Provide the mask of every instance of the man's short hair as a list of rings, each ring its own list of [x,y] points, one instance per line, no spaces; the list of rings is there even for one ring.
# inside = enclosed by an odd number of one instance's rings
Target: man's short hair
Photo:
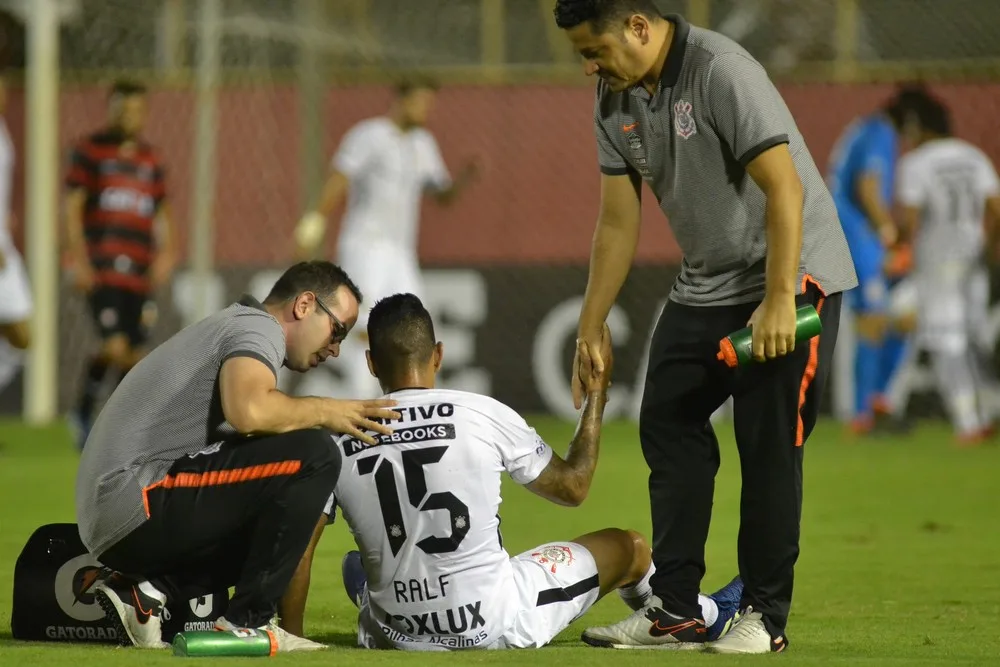
[[[265,304],[282,304],[294,299],[303,292],[310,291],[322,297],[328,297],[342,286],[346,286],[361,305],[362,295],[359,289],[342,268],[332,262],[316,260],[297,263],[286,270],[273,286],[265,300]]]
[[[587,22],[591,24],[593,31],[598,34],[608,32],[617,25],[621,25],[622,29],[630,16],[638,14],[651,20],[662,16],[653,0],[557,0],[554,13],[557,26],[562,29],[570,29]]]
[[[427,363],[437,343],[430,315],[418,297],[409,293],[400,293],[379,300],[370,311],[368,323],[369,348],[373,362],[381,375],[391,375],[413,365]]]
[[[119,79],[114,82],[109,92],[109,99],[125,98],[137,95],[145,95],[147,92],[147,87],[142,83],[138,81],[130,79]]]
[[[938,99],[928,94],[914,109],[914,113],[921,128],[925,131],[936,135],[951,136],[951,119],[949,109]]]
[[[925,87],[918,82],[901,86],[885,106],[884,111],[889,117],[896,128],[901,128],[907,119],[918,112],[918,108],[932,99]]]
[[[418,76],[405,77],[397,82],[394,87],[395,93],[398,98],[404,98],[419,90],[426,90],[435,92],[439,89],[439,85],[436,80],[426,76]]]

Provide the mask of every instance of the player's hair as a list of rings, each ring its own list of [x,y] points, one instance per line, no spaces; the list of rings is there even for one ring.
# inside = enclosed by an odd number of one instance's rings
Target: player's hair
[[[935,135],[946,136],[951,136],[951,119],[949,110],[940,100],[928,95],[923,101],[915,106],[914,113],[921,128],[925,131]]]
[[[430,77],[417,75],[404,78],[397,81],[394,87],[395,94],[399,98],[404,98],[419,90],[438,91],[439,85],[437,81]]]
[[[341,267],[331,262],[315,260],[298,263],[286,270],[274,285],[265,299],[264,304],[281,304],[289,302],[304,292],[311,291],[321,297],[328,297],[342,286],[346,286],[361,305],[362,295],[358,287]]]
[[[112,85],[109,91],[109,99],[125,98],[137,95],[144,95],[148,92],[146,85],[138,81],[130,79],[118,79]]]
[[[916,114],[919,107],[925,104],[932,99],[925,87],[919,83],[911,83],[900,87],[894,96],[886,104],[883,109],[897,129],[901,128],[909,117]]]
[[[436,344],[433,324],[430,315],[418,297],[410,293],[400,293],[379,300],[371,309],[367,327],[371,357],[381,376],[390,377],[414,365],[425,364],[430,358]]]
[[[570,29],[587,22],[591,25],[594,32],[598,34],[604,33],[619,25],[623,28],[629,17],[637,14],[651,20],[661,17],[660,12],[653,0],[558,0],[553,12],[557,26],[562,29]]]

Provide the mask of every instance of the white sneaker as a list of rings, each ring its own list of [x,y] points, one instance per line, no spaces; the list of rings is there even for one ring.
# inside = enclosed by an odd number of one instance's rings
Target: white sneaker
[[[648,605],[617,624],[604,627],[589,628],[584,631],[581,638],[586,644],[597,647],[621,649],[701,650],[705,646],[706,628],[704,620],[677,616],[668,612],[662,608],[662,601],[654,595]]]
[[[258,629],[266,632],[273,636],[277,644],[277,652],[312,651],[327,649],[326,645],[309,640],[290,633],[280,627],[276,618]],[[216,630],[229,632],[241,630],[240,626],[234,625],[222,616],[214,622]]]
[[[95,598],[117,631],[119,643],[123,646],[136,646],[140,648],[169,648],[170,645],[162,641],[161,630],[161,617],[166,601],[166,595],[147,581],[132,580],[115,573],[106,579],[95,584],[93,590]]]
[[[782,636],[772,639],[763,621],[762,613],[754,612],[752,607],[748,607],[744,612],[740,613],[734,618],[732,627],[722,638],[717,641],[709,643],[706,647],[706,652],[721,654],[761,654],[783,651],[787,646],[787,640]]]

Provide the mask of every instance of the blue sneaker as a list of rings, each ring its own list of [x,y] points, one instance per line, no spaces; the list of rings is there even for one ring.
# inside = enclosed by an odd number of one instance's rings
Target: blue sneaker
[[[744,588],[741,576],[737,576],[721,589],[708,596],[716,602],[718,609],[718,616],[715,622],[707,630],[707,641],[714,641],[719,639],[727,633],[732,626],[733,620],[738,611]]]
[[[342,574],[345,590],[348,596],[356,607],[360,607],[362,595],[367,585],[367,576],[362,563],[360,552],[356,550],[352,550],[345,555],[342,561]]]

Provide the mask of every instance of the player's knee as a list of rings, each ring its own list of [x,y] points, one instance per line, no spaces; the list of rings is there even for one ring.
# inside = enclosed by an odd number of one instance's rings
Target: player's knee
[[[649,569],[652,561],[651,547],[646,537],[637,531],[631,530],[625,530],[627,537],[630,541],[632,550],[632,562],[630,570],[631,579],[636,580],[642,578]]]
[[[917,316],[914,314],[906,314],[896,318],[894,322],[894,327],[895,331],[901,334],[910,334],[917,330]]]
[[[884,338],[888,322],[887,317],[881,313],[867,313],[863,314],[859,314],[856,319],[857,323],[857,330],[860,337],[869,342],[879,342]]]

